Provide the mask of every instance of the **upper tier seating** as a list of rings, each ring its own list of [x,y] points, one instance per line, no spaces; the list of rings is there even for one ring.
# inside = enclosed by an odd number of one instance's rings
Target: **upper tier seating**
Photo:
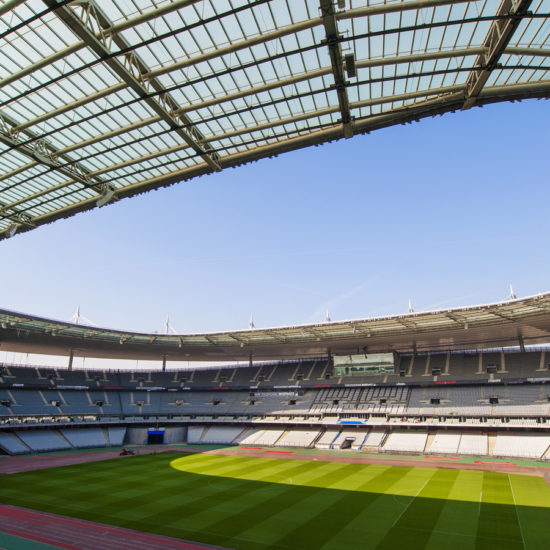
[[[311,408],[311,412],[332,413],[359,411],[373,413],[383,412],[392,414],[399,414],[405,411],[409,389],[403,386],[384,386],[382,387],[352,388],[331,388],[321,389],[316,396]]]
[[[254,386],[259,388],[300,386],[305,388],[325,383],[332,384],[361,384],[379,382],[394,384],[401,382],[420,382],[474,380],[484,381],[497,379],[549,377],[550,356],[546,358],[546,352],[526,352],[486,353],[445,353],[426,355],[402,356],[394,373],[379,375],[368,374],[336,375],[327,360],[307,360],[239,367],[205,368],[190,370],[139,372],[114,372],[26,367],[0,364],[0,384],[17,382],[27,385],[38,384],[52,387],[59,385],[87,386],[89,390],[96,390],[104,386],[135,388],[159,387],[176,388],[184,386],[192,388],[237,387],[247,387]]]
[[[550,405],[547,386],[534,384],[501,386],[492,385],[476,386],[448,386],[421,388],[412,388],[407,410],[408,414],[417,414],[430,416],[445,415],[476,416],[485,415],[550,415]]]

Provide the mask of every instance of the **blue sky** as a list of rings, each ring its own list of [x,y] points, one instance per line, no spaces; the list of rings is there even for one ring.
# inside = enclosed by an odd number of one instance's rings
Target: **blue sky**
[[[283,155],[126,200],[0,242],[2,307],[68,321],[79,303],[83,315],[100,326],[145,331],[160,330],[167,314],[178,333],[247,328],[251,313],[258,327],[323,321],[327,308],[333,321],[405,312],[410,298],[416,311],[496,301],[507,298],[509,282],[520,297],[550,290],[548,132],[550,113],[548,101],[530,101],[473,109]]]

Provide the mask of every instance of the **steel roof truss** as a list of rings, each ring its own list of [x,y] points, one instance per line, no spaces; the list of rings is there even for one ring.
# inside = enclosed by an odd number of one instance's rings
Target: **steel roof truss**
[[[31,138],[31,142],[26,144],[21,143],[21,132],[18,128],[16,122],[7,115],[0,113],[0,142],[26,156],[34,161],[31,166],[38,164],[44,165],[55,171],[60,173],[71,179],[70,183],[74,182],[78,182],[91,189],[101,194],[101,189],[107,184],[102,180],[97,178],[93,181],[88,170],[78,162],[64,156],[65,160],[70,160],[70,164],[61,164],[58,152],[45,140],[36,135],[26,131],[25,134]],[[29,219],[28,221],[32,226],[32,220]]]
[[[497,66],[500,58],[524,16],[528,14],[528,9],[531,4],[532,0],[502,0],[497,10],[497,18],[491,23],[484,42],[485,53],[479,54],[475,64],[477,68],[470,75],[467,81],[467,90],[463,108],[467,109],[473,106],[491,73]]]
[[[178,114],[179,107],[168,93],[159,93],[156,98],[151,96],[151,92],[162,92],[162,86],[153,78],[148,78],[144,76],[150,71],[137,54],[133,51],[123,56],[123,62],[112,56],[111,47],[113,42],[123,50],[129,47],[122,35],[100,34],[113,26],[94,1],[79,2],[79,11],[64,6],[54,12],[71,31],[82,40],[99,58],[105,58],[105,62],[113,71],[120,78],[177,134],[194,150],[201,156],[213,172],[221,170],[219,156],[203,143],[203,137],[200,132],[185,115]],[[55,6],[55,0],[42,0],[50,7]]]

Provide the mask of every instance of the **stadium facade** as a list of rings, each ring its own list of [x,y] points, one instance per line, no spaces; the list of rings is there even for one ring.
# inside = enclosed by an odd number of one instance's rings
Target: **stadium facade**
[[[1,314],[0,349],[58,353],[62,348],[69,358],[84,351],[66,343],[86,341],[92,355],[120,357],[122,349],[130,357],[152,357],[152,348],[160,359],[158,370],[144,372],[83,370],[3,364],[0,369],[0,448],[8,454],[128,444],[171,443],[278,446],[399,453],[517,457],[540,460],[550,459],[550,357],[548,330],[550,322],[549,293],[474,307],[319,325],[196,335],[147,335],[85,327],[5,311]],[[173,341],[179,342],[183,353],[201,338],[202,349],[193,356],[201,360],[209,356],[207,350],[223,350],[227,359],[239,359],[246,352],[249,366],[221,365],[212,359],[212,368],[166,369],[166,355]],[[294,335],[316,341],[316,347],[291,341]],[[262,356],[262,345],[274,356],[256,362],[254,353]],[[232,346],[223,347],[220,342],[232,340]]]

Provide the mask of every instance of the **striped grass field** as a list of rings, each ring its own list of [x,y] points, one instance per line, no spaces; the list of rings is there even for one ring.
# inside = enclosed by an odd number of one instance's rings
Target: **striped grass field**
[[[146,455],[3,476],[0,480],[0,502],[151,532],[246,550],[305,550],[309,549],[414,550],[550,550],[550,488],[542,478],[477,471],[352,464],[329,462],[198,454],[168,454]]]

